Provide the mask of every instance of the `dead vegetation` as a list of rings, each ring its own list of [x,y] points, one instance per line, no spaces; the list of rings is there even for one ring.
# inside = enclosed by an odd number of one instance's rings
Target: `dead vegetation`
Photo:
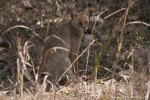
[[[20,99],[25,100],[65,100],[76,99],[85,100],[132,100],[149,100],[150,90],[150,46],[150,34],[149,36],[150,28],[150,16],[148,12],[150,9],[149,4],[150,4],[149,0],[125,0],[121,1],[115,0],[54,0],[2,0],[0,3],[0,28],[1,36],[9,45],[9,47],[1,50],[0,75],[0,100],[16,100]],[[40,60],[41,50],[43,44],[43,40],[49,35],[55,33],[60,24],[70,19],[69,14],[69,6],[76,3],[75,9],[79,12],[88,6],[93,9],[90,13],[90,24],[89,28],[85,33],[83,37],[79,54],[79,77],[76,82],[71,82],[69,86],[59,87],[53,86],[50,92],[43,92],[44,85],[36,90],[35,89],[38,77],[37,70],[38,72],[38,65]]]

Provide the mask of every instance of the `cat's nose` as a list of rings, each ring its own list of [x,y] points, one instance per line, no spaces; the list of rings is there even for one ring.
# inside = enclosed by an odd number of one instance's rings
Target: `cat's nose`
[[[86,27],[83,27],[83,30],[86,30]]]

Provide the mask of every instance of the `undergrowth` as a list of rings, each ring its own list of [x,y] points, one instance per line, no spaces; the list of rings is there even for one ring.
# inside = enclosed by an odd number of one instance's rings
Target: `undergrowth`
[[[148,7],[149,1],[147,0],[144,1],[140,0],[131,0],[120,2],[118,0],[110,1],[106,1],[104,0],[100,1],[85,0],[81,1],[79,0],[75,0],[77,8],[75,8],[79,11],[83,9],[81,5],[92,6],[94,10],[90,15],[90,19],[91,25],[84,35],[80,50],[79,58],[79,78],[76,78],[77,82],[72,82],[67,86],[55,86],[55,85],[51,88],[50,92],[46,92],[42,89],[46,86],[44,86],[44,81],[42,86],[39,85],[37,81],[38,79],[38,65],[40,61],[40,57],[45,36],[53,34],[57,29],[60,23],[64,22],[68,20],[69,13],[68,11],[69,7],[73,1],[54,0],[46,1],[32,1],[28,0],[24,1],[20,0],[18,4],[16,2],[8,1],[3,1],[3,4],[7,4],[0,9],[0,17],[5,18],[5,20],[2,20],[3,23],[0,22],[0,27],[4,30],[1,30],[2,36],[11,46],[2,51],[2,58],[8,62],[5,64],[1,63],[0,80],[1,78],[0,85],[0,99],[4,100],[18,100],[16,99],[23,100],[70,100],[70,99],[93,100],[149,100],[150,90],[150,78],[149,74],[150,53],[149,42],[150,44],[149,26],[150,28],[149,21]],[[30,19],[32,15],[34,19]],[[88,1],[88,5],[86,2],[84,1]],[[103,9],[101,11],[98,9]]]

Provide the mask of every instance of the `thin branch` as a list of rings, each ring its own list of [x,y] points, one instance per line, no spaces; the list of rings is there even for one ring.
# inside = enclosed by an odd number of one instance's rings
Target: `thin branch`
[[[113,13],[108,15],[109,16],[104,17],[104,19],[106,19],[119,12],[126,9],[127,8],[123,8],[119,10],[114,12]]]
[[[58,84],[58,83],[65,74],[73,65],[85,52],[86,50],[90,48],[90,47],[95,41],[94,39],[84,50],[73,62],[63,74],[61,75],[56,84]]]
[[[130,22],[125,25],[126,26],[132,24],[142,24],[148,26],[150,26],[150,24],[140,21],[132,21],[134,22]]]
[[[33,32],[33,34],[34,34],[42,40],[42,38],[32,29],[26,26],[22,25],[17,25],[9,28],[4,32],[2,33],[3,37],[5,33],[13,29],[18,28],[24,28],[29,30]]]

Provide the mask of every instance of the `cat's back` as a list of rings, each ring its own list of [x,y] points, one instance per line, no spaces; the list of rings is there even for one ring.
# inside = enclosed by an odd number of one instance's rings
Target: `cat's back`
[[[45,39],[43,47],[43,53],[41,54],[43,54],[49,50],[55,48],[60,47],[65,48],[69,50],[70,50],[71,46],[70,42],[71,43],[70,35],[71,31],[70,32],[71,28],[71,23],[69,20],[68,22],[62,23],[59,27],[58,29],[54,34],[50,35]]]
[[[62,23],[58,29],[58,31],[56,33],[57,36],[69,36],[70,32],[75,29],[73,29],[72,21],[70,19],[69,21]]]

